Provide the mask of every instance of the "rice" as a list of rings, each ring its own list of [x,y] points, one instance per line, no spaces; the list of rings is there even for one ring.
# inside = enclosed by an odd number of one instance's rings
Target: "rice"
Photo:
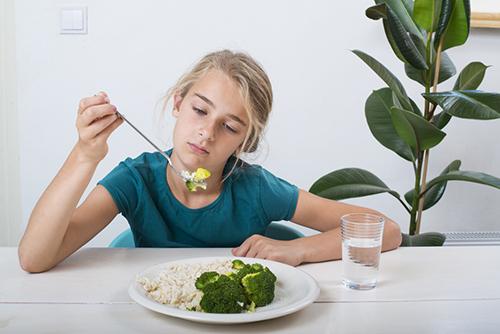
[[[147,295],[154,300],[162,304],[167,304],[183,310],[201,310],[199,304],[204,293],[195,287],[196,280],[203,272],[214,271],[220,274],[226,274],[234,271],[232,268],[232,260],[219,260],[209,263],[178,264],[169,266],[159,273],[157,278],[151,279],[145,276],[137,278],[137,282],[145,289]]]

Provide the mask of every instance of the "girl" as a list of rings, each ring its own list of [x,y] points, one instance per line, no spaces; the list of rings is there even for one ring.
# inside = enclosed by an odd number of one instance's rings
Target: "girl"
[[[248,55],[225,50],[206,55],[170,89],[165,99],[173,102],[173,116],[177,119],[173,134],[173,150],[167,151],[176,170],[195,171],[199,166],[211,171],[206,190],[190,191],[160,153],[145,153],[134,159],[127,158],[98,183],[82,204],[77,206],[97,167],[108,151],[107,139],[123,122],[105,92],[80,100],[76,122],[79,138],[59,172],[37,202],[19,246],[20,265],[28,272],[41,272],[50,269],[81,247],[103,229],[120,213],[128,219],[137,247],[233,247],[232,255],[276,260],[296,266],[302,263],[341,259],[340,216],[352,212],[381,214],[376,211],[318,197],[275,176],[259,166],[246,164],[239,158],[241,153],[255,152],[272,107],[272,91],[270,81],[261,67]],[[313,236],[287,241],[273,240],[260,235],[271,221],[288,220],[324,232]],[[397,224],[386,217],[382,251],[397,248],[401,242],[401,234]]]

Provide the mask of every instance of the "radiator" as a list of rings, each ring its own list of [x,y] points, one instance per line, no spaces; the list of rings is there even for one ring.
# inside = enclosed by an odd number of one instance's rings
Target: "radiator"
[[[446,240],[443,246],[462,246],[485,245],[500,245],[500,231],[472,231],[470,232],[443,232],[446,236]]]

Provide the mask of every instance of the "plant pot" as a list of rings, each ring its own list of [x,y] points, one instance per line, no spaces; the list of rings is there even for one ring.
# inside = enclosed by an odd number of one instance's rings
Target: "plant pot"
[[[437,232],[428,232],[415,235],[409,235],[402,232],[402,240],[401,247],[414,247],[437,246],[442,246],[446,240],[446,236],[444,234]]]

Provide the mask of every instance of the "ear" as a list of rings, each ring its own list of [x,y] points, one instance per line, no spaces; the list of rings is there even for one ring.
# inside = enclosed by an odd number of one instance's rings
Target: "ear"
[[[180,108],[183,99],[179,93],[180,92],[175,92],[173,98],[173,106],[172,115],[177,118],[180,112]]]

